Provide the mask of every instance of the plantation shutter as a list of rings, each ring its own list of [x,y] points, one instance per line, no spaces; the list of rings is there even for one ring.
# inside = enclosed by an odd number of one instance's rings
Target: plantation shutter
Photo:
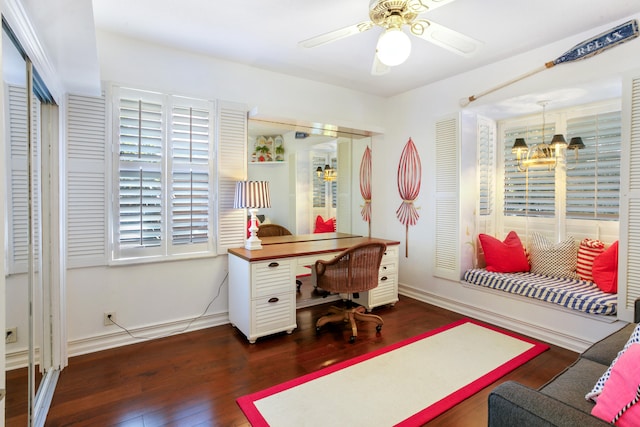
[[[479,215],[484,216],[493,215],[495,200],[495,180],[496,166],[495,127],[493,122],[487,119],[479,118],[477,127],[478,133],[477,141],[478,143],[478,163],[479,185]]]
[[[504,158],[504,215],[521,216],[554,217],[555,213],[555,169],[531,167],[526,171],[519,171],[515,155],[511,152],[515,138],[524,138],[529,148],[542,142],[543,132],[541,124],[536,126],[521,126],[505,129],[503,150]],[[549,143],[555,130],[555,124],[546,124],[544,131],[544,140]]]
[[[623,108],[623,135],[621,149],[629,155],[624,157],[621,163],[621,181],[625,188],[621,190],[619,263],[618,274],[618,318],[630,322],[634,321],[634,301],[640,297],[640,245],[640,76],[631,76],[625,83],[623,93],[625,93]]]
[[[436,147],[435,172],[436,181],[435,206],[436,215],[435,222],[435,255],[434,276],[455,280],[460,280],[459,253],[459,157],[460,137],[458,115],[437,120],[436,124],[435,143]]]
[[[579,161],[575,159],[573,150],[567,150],[567,218],[609,220],[617,220],[619,215],[620,173],[621,119],[621,112],[617,111],[608,113],[593,115],[571,119],[567,121],[567,130],[568,138],[580,135],[586,147],[578,151]]]
[[[318,176],[316,172],[319,167],[323,171],[326,164],[326,156],[313,156],[312,159],[313,181],[313,208],[322,208],[326,207],[326,191],[327,187],[322,175]]]
[[[247,179],[247,106],[226,102],[219,102],[217,113],[218,124],[217,129],[217,155],[218,183],[217,187],[218,221],[218,234],[217,249],[219,254],[226,254],[229,248],[244,246],[244,242],[246,238],[247,222],[246,209],[233,209],[236,182]]]
[[[67,264],[69,268],[103,265],[107,264],[108,209],[107,188],[109,178],[107,173],[106,106],[105,97],[92,97],[69,95],[67,99],[67,112],[66,187],[66,200]]]
[[[180,98],[174,98],[171,115],[172,183],[171,206],[171,224],[172,244],[177,245],[191,244],[190,251],[200,250],[201,245],[205,251],[210,241],[212,227],[213,207],[210,196],[213,192],[210,165],[213,158],[212,137],[213,121],[210,113],[214,107],[203,100],[197,108],[195,100],[187,100],[182,104]]]
[[[28,252],[28,197],[29,193],[27,171],[28,140],[27,123],[27,96],[25,87],[8,85],[7,89],[8,115],[8,140],[7,147],[8,151],[7,160],[8,182],[7,195],[8,205],[7,220],[9,225],[7,235],[9,243],[7,250],[7,270],[8,274],[27,273]],[[33,191],[32,224],[33,235],[31,239],[34,245],[35,265],[37,265],[40,251],[40,191],[41,185],[39,180],[40,160],[40,129],[39,125],[40,111],[40,101],[32,96],[32,150],[31,154]]]
[[[121,254],[133,255],[136,249],[157,247],[155,254],[161,254],[163,247],[163,235],[165,224],[163,216],[163,142],[165,138],[164,131],[163,99],[161,95],[121,89],[118,98],[118,120],[119,184],[118,203],[119,211],[117,240]]]

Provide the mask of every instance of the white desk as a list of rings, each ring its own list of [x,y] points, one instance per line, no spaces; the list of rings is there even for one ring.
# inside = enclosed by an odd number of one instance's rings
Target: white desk
[[[397,283],[398,263],[398,241],[361,237],[355,237],[338,233],[331,233],[336,235],[332,237],[315,235],[270,237],[262,239],[263,248],[259,250],[248,250],[244,248],[228,249],[229,277],[229,317],[232,324],[236,327],[253,343],[260,337],[283,331],[290,333],[296,328],[296,293],[295,276],[300,266],[310,265],[319,259],[330,259],[340,252],[354,245],[367,242],[382,242],[388,245],[380,267],[379,285],[371,291],[362,292],[353,300],[368,310],[381,305],[394,304],[398,301]]]

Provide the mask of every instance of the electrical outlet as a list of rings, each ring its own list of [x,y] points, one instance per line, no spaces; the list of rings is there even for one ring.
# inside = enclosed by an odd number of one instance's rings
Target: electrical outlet
[[[113,325],[116,321],[116,313],[114,312],[105,312],[103,317],[104,325],[105,326],[109,326]]]
[[[14,328],[10,328],[6,329],[5,338],[5,343],[7,344],[12,343],[16,343],[17,341],[17,327],[12,327]]]

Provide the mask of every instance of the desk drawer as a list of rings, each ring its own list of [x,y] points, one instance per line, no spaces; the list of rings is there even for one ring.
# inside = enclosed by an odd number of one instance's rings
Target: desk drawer
[[[295,295],[292,290],[291,292],[281,294],[270,297],[259,298],[251,302],[253,315],[252,320],[254,323],[252,329],[254,335],[259,336],[296,328],[295,315]]]
[[[387,248],[383,256],[382,263],[391,262],[396,262],[398,259],[398,249],[399,251],[398,245],[394,245],[392,246],[387,246]]]
[[[292,291],[295,285],[294,278],[295,272],[291,260],[274,260],[251,264],[252,274],[252,291],[251,298],[258,298],[266,296],[270,296],[285,292]]]
[[[386,263],[382,262],[380,268],[380,276],[391,275],[396,274],[397,270],[397,264],[394,262],[388,262]]]

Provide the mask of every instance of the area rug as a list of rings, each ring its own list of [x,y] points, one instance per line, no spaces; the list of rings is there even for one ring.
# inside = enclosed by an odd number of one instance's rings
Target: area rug
[[[509,372],[547,350],[548,346],[503,330],[468,319],[464,319],[372,352],[328,367],[307,375],[237,399],[238,404],[253,427],[325,426],[420,426],[492,383]]]

